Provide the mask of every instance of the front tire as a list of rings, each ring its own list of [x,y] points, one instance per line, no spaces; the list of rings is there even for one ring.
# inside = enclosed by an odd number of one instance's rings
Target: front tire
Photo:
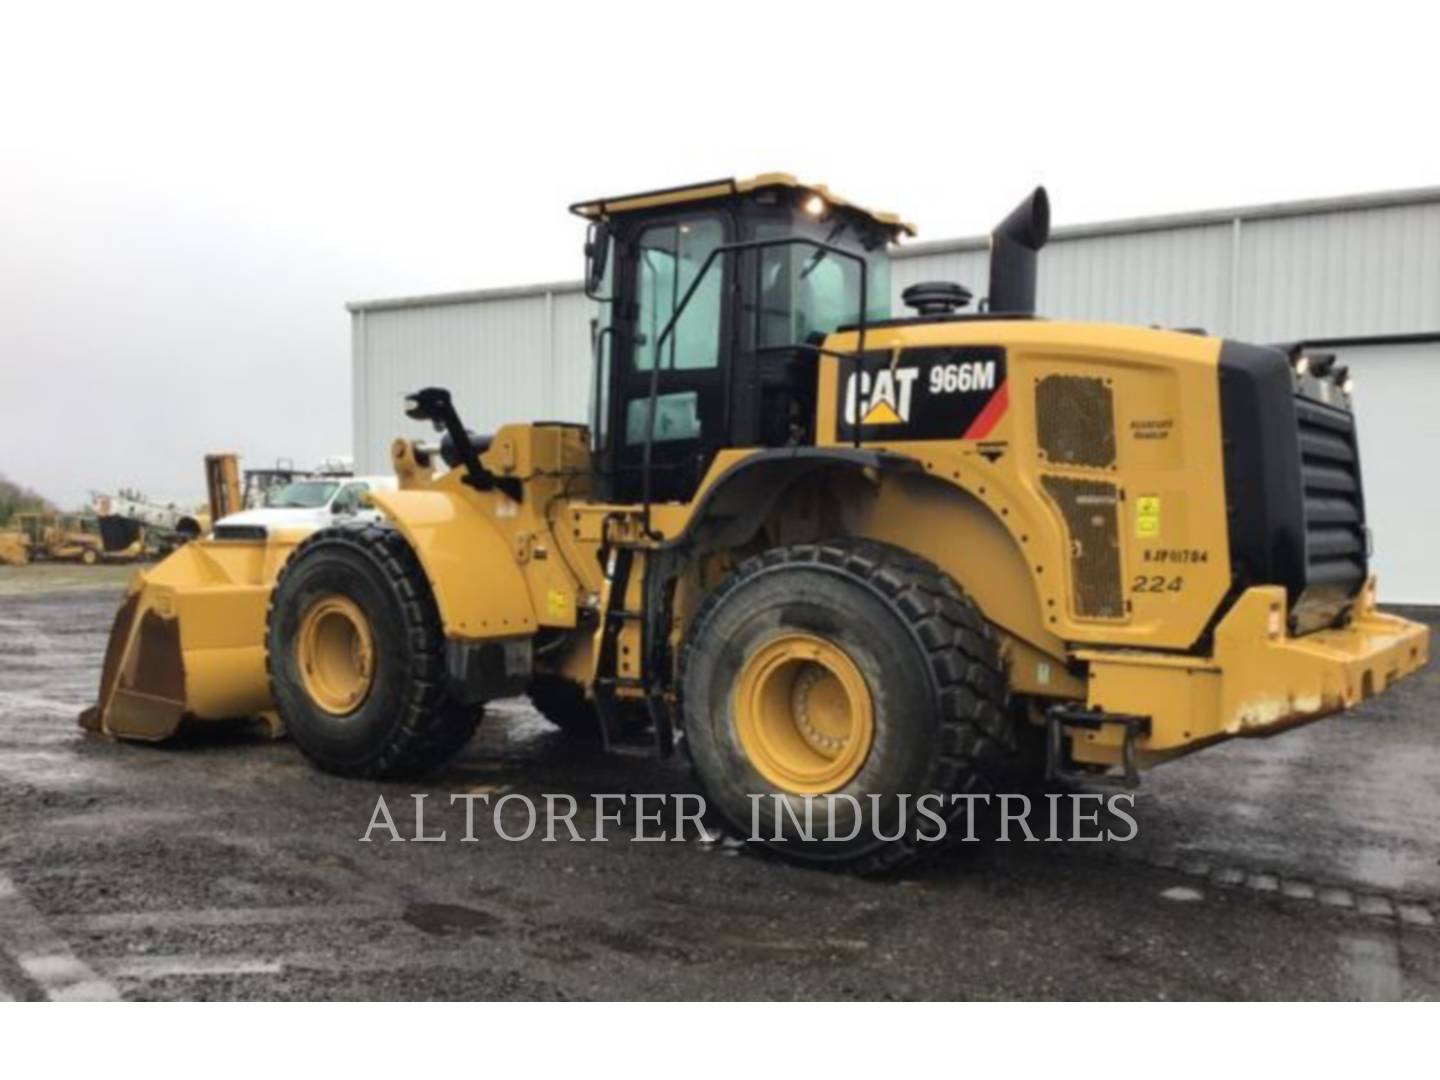
[[[1013,745],[1014,731],[1005,709],[1006,681],[992,630],[974,605],[937,567],[902,550],[871,541],[845,540],[775,549],[745,562],[705,600],[692,623],[682,655],[681,678],[685,745],[707,798],[738,834],[791,861],[864,873],[888,871],[938,848],[939,818],[949,839],[965,832],[970,804],[950,796],[990,794],[987,773]],[[803,834],[807,797],[818,833]],[[936,817],[918,814],[922,798]]]
[[[415,554],[401,535],[389,525],[351,523],[314,532],[292,554],[272,591],[267,621],[267,663],[272,699],[294,741],[309,760],[324,771],[348,777],[380,778],[421,775],[441,765],[468,743],[481,717],[481,708],[454,702],[445,691],[444,637],[433,593]]]

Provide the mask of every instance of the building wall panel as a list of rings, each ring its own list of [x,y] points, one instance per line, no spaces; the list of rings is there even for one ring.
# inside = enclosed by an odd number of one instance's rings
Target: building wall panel
[[[1343,337],[1440,331],[1440,202],[1421,205],[1386,207],[1243,223],[1238,256],[1241,308],[1233,334],[1255,340],[1272,341],[1311,337]]]
[[[404,396],[430,384],[450,389],[466,423],[475,430],[492,431],[503,423],[537,419],[583,420],[588,396],[589,360],[589,301],[577,290],[485,300],[353,311],[352,316],[352,361],[355,374],[354,449],[357,470],[370,471],[388,468],[390,441],[397,436],[423,437],[429,428],[403,416]]]

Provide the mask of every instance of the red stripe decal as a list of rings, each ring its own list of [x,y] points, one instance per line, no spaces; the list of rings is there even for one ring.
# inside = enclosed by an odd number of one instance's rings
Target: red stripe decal
[[[996,425],[1004,413],[1008,405],[1008,380],[998,387],[988,402],[962,436],[963,439],[983,439]]]

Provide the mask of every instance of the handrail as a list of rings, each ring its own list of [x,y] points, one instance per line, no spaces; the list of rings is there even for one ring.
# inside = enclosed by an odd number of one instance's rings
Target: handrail
[[[868,263],[857,253],[805,237],[790,236],[763,240],[740,241],[719,245],[712,249],[656,341],[653,352],[642,463],[642,526],[646,535],[655,537],[651,527],[652,469],[655,413],[658,395],[662,347],[671,334],[690,301],[718,256],[744,251],[795,245],[803,245],[856,262],[860,267],[859,314],[857,347],[854,353],[845,353],[803,343],[788,346],[850,361],[850,377],[857,375],[864,352],[868,312]],[[761,309],[757,293],[755,308],[756,339],[758,343]],[[853,445],[858,448],[861,442],[860,425],[856,423],[853,427]]]
[[[613,320],[592,332],[592,365],[595,389],[595,400],[591,403],[592,413],[592,428],[590,437],[591,449],[598,455],[608,442],[610,417],[603,415],[602,400],[608,409],[610,387],[608,386],[610,373],[609,368],[602,373],[603,342],[607,336],[614,338],[614,325]],[[601,439],[602,425],[604,425],[605,443]],[[598,322],[598,318],[591,323]]]

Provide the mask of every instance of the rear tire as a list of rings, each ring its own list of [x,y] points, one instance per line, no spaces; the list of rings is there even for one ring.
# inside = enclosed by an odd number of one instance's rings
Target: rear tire
[[[349,523],[313,533],[292,554],[272,591],[267,620],[267,663],[272,699],[294,741],[309,760],[324,771],[343,776],[373,778],[421,775],[443,764],[471,739],[483,710],[453,701],[445,690],[444,638],[439,614],[429,583],[412,549],[393,527],[383,524]],[[310,642],[333,631],[315,629],[319,618],[350,632],[366,659],[346,681],[345,672],[327,681],[316,674]]]
[[[92,566],[97,564],[99,557],[95,550],[90,548],[85,548],[80,555],[80,560],[83,565]]]
[[[973,603],[936,566],[896,548],[871,541],[847,539],[771,550],[744,563],[705,599],[692,622],[680,663],[685,744],[707,800],[738,834],[791,861],[861,873],[882,873],[942,847],[937,821],[915,813],[920,797],[944,823],[947,839],[966,834],[969,805],[950,796],[991,794],[987,773],[1014,745],[1014,728],[1005,708],[1007,687],[993,632]],[[787,813],[805,821],[805,794],[816,795],[812,808],[818,830],[829,828],[826,794],[855,798],[859,814],[841,800],[832,801],[836,839],[805,838]],[[769,702],[783,717],[788,703],[802,736],[754,734],[761,705]],[[859,704],[847,711],[858,718],[848,730],[834,719],[847,714],[846,701]],[[781,679],[778,691],[755,679],[762,678]],[[910,797],[903,823],[898,795]]]

